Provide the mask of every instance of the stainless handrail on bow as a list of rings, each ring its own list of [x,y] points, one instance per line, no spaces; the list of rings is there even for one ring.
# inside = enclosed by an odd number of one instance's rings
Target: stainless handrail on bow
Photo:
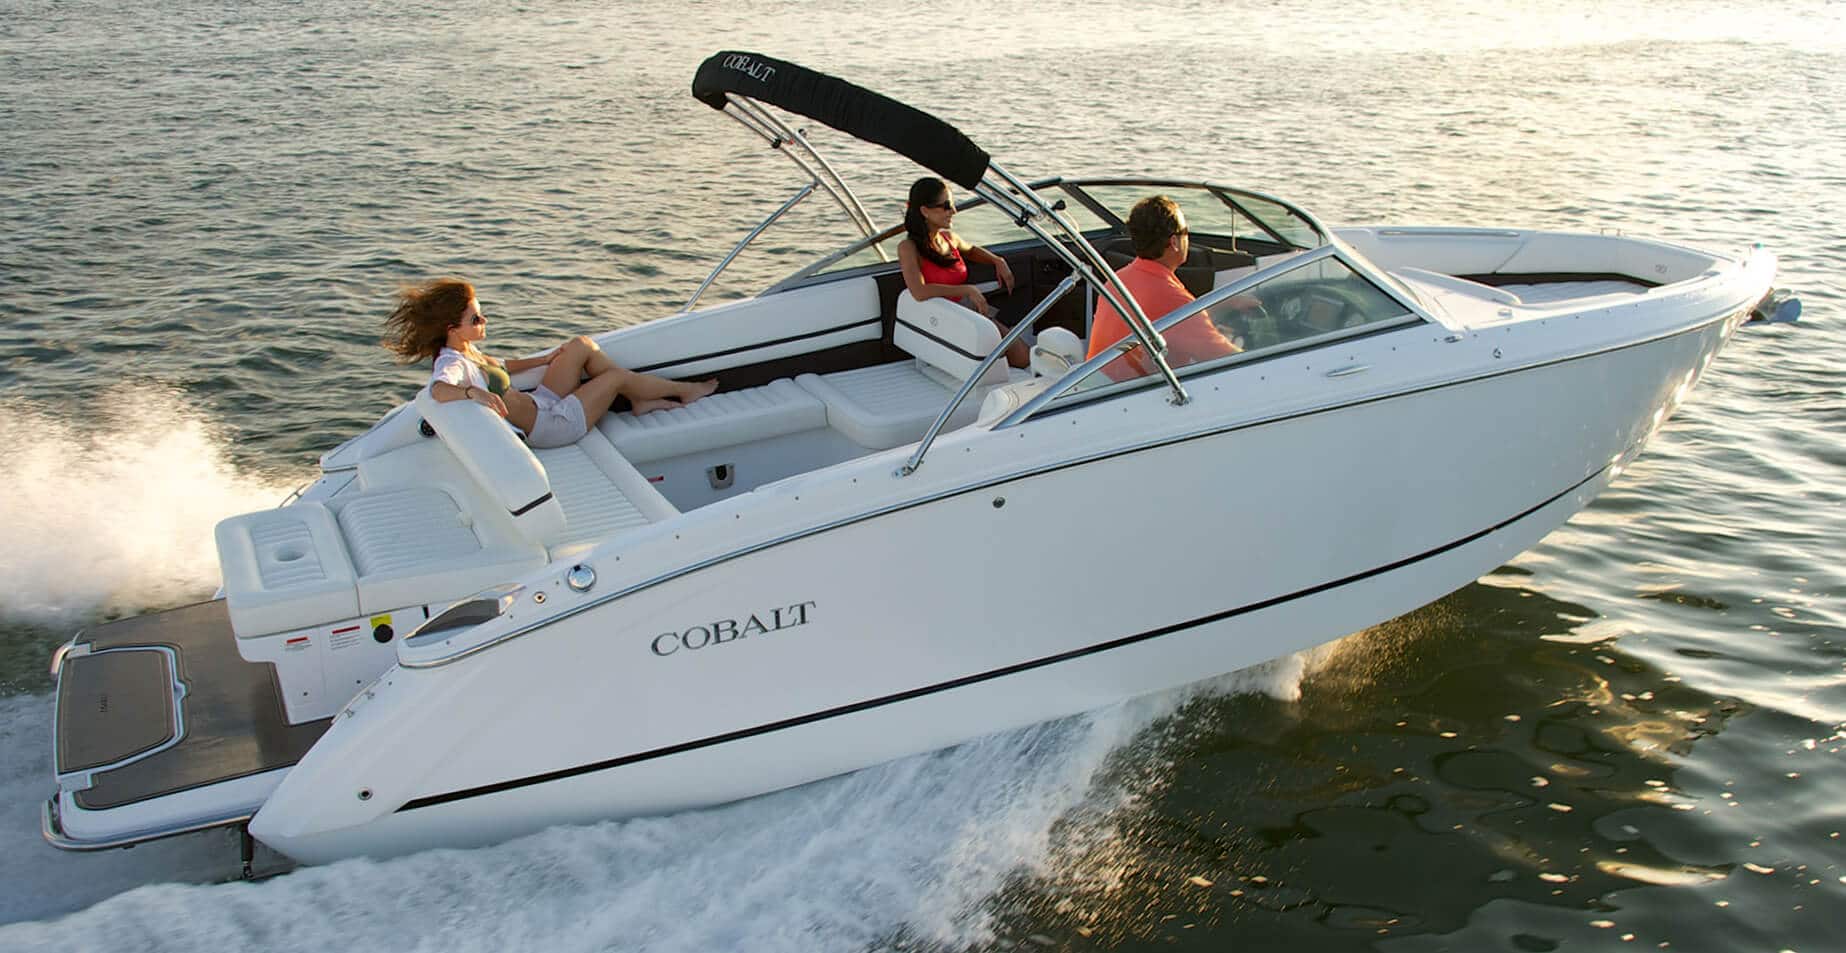
[[[1046,311],[1064,297],[1080,281],[1080,276],[1074,272],[1068,276],[1031,310],[1026,317],[1019,321],[968,377],[947,406],[930,426],[910,459],[895,472],[896,477],[908,476],[919,468],[927,451],[955,411],[1008,348],[1042,317]]]

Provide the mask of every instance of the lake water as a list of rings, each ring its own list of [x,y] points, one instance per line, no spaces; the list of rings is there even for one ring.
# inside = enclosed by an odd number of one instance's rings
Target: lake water
[[[0,444],[7,452],[0,530],[0,949],[601,950],[1797,950],[1846,950],[1846,637],[1845,351],[1837,323],[1846,266],[1846,7],[1826,2],[1349,3],[1002,6],[946,2],[921,15],[836,0],[723,4],[245,2],[0,2]],[[1287,195],[1330,221],[1616,229],[1720,249],[1765,243],[1808,306],[1803,323],[1742,332],[1649,449],[1595,505],[1515,562],[1431,606],[1325,648],[1216,681],[707,812],[547,832],[497,847],[292,871],[254,884],[235,883],[235,841],[219,832],[97,855],[62,855],[39,842],[36,811],[50,791],[48,651],[86,620],[207,597],[216,586],[210,527],[223,516],[271,504],[312,474],[314,457],[412,394],[421,372],[393,366],[374,343],[396,283],[453,272],[478,283],[502,351],[671,312],[735,238],[801,184],[794,170],[686,92],[696,63],[718,48],[756,49],[843,76],[940,114],[1024,176],[1121,172],[1210,179]],[[713,295],[745,294],[845,237],[840,220],[815,200],[743,258]],[[895,217],[913,166],[816,130],[878,218]]]

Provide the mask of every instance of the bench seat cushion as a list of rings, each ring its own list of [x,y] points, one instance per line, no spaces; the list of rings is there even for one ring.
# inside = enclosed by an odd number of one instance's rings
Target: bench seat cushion
[[[786,377],[763,386],[728,392],[718,392],[684,407],[636,415],[624,412],[606,414],[596,426],[620,454],[633,462],[650,462],[827,426],[827,415],[823,403]]]
[[[956,392],[922,370],[914,360],[823,375],[803,374],[795,381],[825,404],[828,425],[860,445],[872,449],[888,449],[919,440]],[[948,425],[959,426],[973,420],[979,404],[978,395],[964,402]]]
[[[547,560],[545,549],[522,540],[493,539],[443,486],[395,486],[336,498],[332,503],[358,573],[356,584],[361,615],[390,611],[408,606],[447,603],[543,566]]]
[[[594,428],[576,444],[536,451],[566,516],[566,531],[549,545],[553,559],[565,551],[577,552],[603,539],[678,515],[678,510]]]

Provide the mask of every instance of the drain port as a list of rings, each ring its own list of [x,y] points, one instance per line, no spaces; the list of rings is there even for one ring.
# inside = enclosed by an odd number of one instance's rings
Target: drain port
[[[717,490],[729,489],[733,484],[735,477],[735,467],[731,464],[721,464],[712,467],[708,467],[706,471],[709,483],[712,489]]]

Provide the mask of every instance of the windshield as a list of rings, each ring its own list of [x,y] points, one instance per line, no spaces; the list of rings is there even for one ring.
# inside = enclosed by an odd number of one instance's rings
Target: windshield
[[[983,199],[971,198],[959,202],[952,229],[958,236],[977,246],[988,247],[1036,239],[1030,232],[1014,223],[1011,218]],[[881,245],[892,263],[897,260],[897,246],[905,237],[901,222],[888,226],[871,239],[863,239],[827,255],[783,280],[783,284],[814,276],[838,274],[882,264],[872,245]],[[1050,186],[1040,191],[1055,205],[1062,201],[1061,212],[1082,232],[1089,234],[1109,231],[1114,227],[1074,197],[1059,199],[1060,187]],[[1047,230],[1056,230],[1046,223]]]
[[[1294,263],[1269,273],[1233,294],[1226,285],[1206,297],[1211,307],[1173,323],[1155,318],[1168,344],[1167,363],[1184,378],[1187,368],[1229,360],[1244,361],[1264,354],[1315,347],[1417,318],[1408,308],[1333,255],[1297,255]],[[1096,368],[1056,399],[1059,403],[1090,398],[1096,391],[1154,376],[1157,366],[1131,338],[1121,337],[1118,356]]]
[[[1115,179],[1045,183],[1034,188],[1090,240],[1122,233],[1122,226],[1134,204],[1149,195],[1166,194],[1185,210],[1191,230],[1201,236],[1218,236],[1224,240],[1201,242],[1199,247],[1238,252],[1247,241],[1253,254],[1260,255],[1318,247],[1326,241],[1313,224],[1288,205],[1248,192],[1201,183]],[[870,239],[862,239],[829,254],[780,281],[772,290],[812,278],[873,269],[897,260],[897,246],[904,238],[902,223],[894,223]],[[1001,246],[1033,239],[1030,233],[982,198],[967,197],[960,200],[953,228],[960,237],[982,247]],[[881,262],[872,245],[882,246],[889,260]],[[1092,203],[1115,220],[1099,216]],[[1055,234],[1049,223],[1040,223]]]
[[[1167,195],[1184,211],[1190,231],[1229,238],[1233,249],[1238,239],[1253,239],[1301,248],[1316,247],[1323,242],[1313,227],[1284,205],[1249,193],[1216,189],[1205,185],[1151,181],[1080,184],[1081,190],[1125,223],[1136,202],[1153,195]]]

